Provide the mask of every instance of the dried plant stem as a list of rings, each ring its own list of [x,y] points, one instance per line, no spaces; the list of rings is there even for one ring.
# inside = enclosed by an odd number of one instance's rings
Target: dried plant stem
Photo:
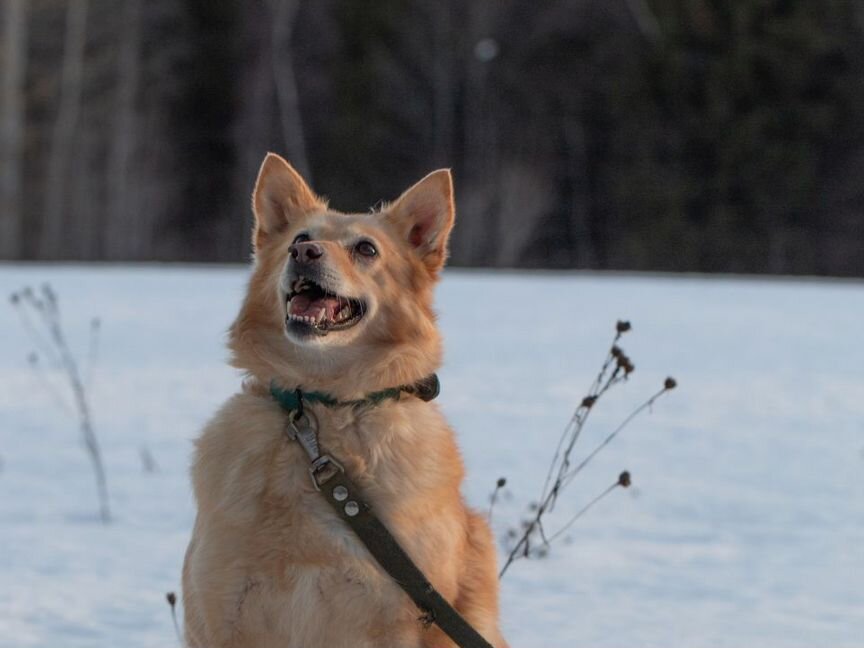
[[[492,494],[490,498],[490,504],[487,519],[490,523],[491,522],[495,505],[497,501],[498,496],[501,490],[505,487],[506,483],[506,478],[502,477],[497,480],[495,489]]]
[[[632,366],[627,358],[620,353],[617,344],[625,332],[629,330],[629,323],[619,322],[616,328],[616,333],[606,357],[598,373],[588,391],[588,395],[581,401],[561,435],[544,483],[540,499],[545,500],[548,495],[548,488],[556,469],[560,472],[565,470],[569,465],[569,456],[579,438],[594,405],[609,389],[619,382],[625,379],[629,372],[621,370],[626,367],[632,371]],[[562,449],[566,440],[567,446],[562,456]],[[622,358],[627,363],[618,361]],[[614,362],[615,367],[610,371]]]
[[[180,630],[176,614],[176,608],[177,598],[175,592],[168,592],[166,595],[166,600],[169,605],[173,624],[176,636],[178,641],[181,646],[185,645]]]
[[[90,331],[86,369],[86,375],[85,386],[89,389],[92,385],[95,368],[98,360],[99,342],[99,336],[101,324],[99,318],[92,318],[90,325]]]
[[[531,556],[536,542],[543,551],[593,506],[618,487],[630,487],[630,472],[622,472],[617,481],[594,498],[559,529],[550,535],[545,531],[544,516],[553,510],[562,491],[634,418],[646,409],[650,408],[659,397],[676,386],[674,379],[667,378],[662,389],[635,409],[591,452],[579,463],[573,466],[571,456],[591,412],[600,398],[614,386],[626,380],[635,369],[633,363],[617,345],[623,334],[631,329],[629,322],[619,321],[616,326],[616,333],[607,355],[587,394],[575,411],[559,440],[543,486],[539,503],[532,507],[533,514],[523,524],[523,531],[512,547],[499,574],[500,579],[514,561]]]
[[[13,302],[19,315],[22,325],[30,336],[39,351],[43,356],[53,367],[61,367],[61,361],[56,352],[48,340],[46,340],[39,328],[34,322],[27,309],[22,304],[22,300],[30,306],[35,309],[41,308],[42,302],[38,300],[33,296],[31,291],[28,289],[20,293],[16,293],[13,297]]]
[[[64,372],[70,387],[77,412],[82,439],[93,469],[98,493],[100,518],[104,524],[111,520],[107,482],[100,447],[95,432],[86,390],[79,371],[77,363],[69,348],[63,332],[58,301],[53,289],[47,284],[41,288],[41,296],[37,297],[30,288],[12,295],[11,301],[18,310],[26,329],[45,355]],[[28,313],[28,309],[38,316],[47,339]],[[61,405],[65,405],[65,401],[52,387],[47,390]],[[45,385],[51,385],[43,375]],[[36,365],[35,361],[31,361],[31,365]]]

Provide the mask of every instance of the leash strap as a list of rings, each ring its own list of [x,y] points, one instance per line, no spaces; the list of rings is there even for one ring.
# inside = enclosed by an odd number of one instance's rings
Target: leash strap
[[[317,440],[317,430],[310,415],[298,413],[296,417],[292,416],[285,433],[292,439],[299,442],[311,460],[309,471],[315,487],[338,515],[353,531],[382,568],[405,592],[423,613],[421,620],[427,628],[433,622],[461,648],[492,648],[490,644],[441,596],[373,511],[371,506],[362,498],[361,490],[349,479],[342,465],[327,454],[321,455]]]

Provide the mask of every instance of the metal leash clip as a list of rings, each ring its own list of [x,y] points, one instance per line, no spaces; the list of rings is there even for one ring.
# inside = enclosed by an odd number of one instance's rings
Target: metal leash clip
[[[290,418],[285,430],[288,437],[292,440],[298,441],[308,456],[310,460],[314,462],[320,455],[317,433],[317,422],[311,414],[303,413],[298,413],[298,415]]]
[[[293,441],[297,441],[306,453],[311,463],[308,470],[315,489],[320,491],[320,487],[338,472],[344,472],[343,466],[327,454],[321,455],[317,432],[317,422],[312,414],[303,411],[290,418],[285,430],[286,436]]]

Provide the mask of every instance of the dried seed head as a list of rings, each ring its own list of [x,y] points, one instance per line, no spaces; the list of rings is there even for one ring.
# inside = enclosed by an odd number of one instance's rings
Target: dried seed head
[[[581,406],[590,409],[594,405],[597,400],[597,396],[588,396],[583,399]]]
[[[677,385],[677,381],[672,377],[667,377],[664,382],[664,387],[667,391],[668,390],[674,389]]]
[[[501,488],[503,488],[506,484],[506,478],[502,477],[501,477],[497,480],[496,485],[496,487],[500,489]]]
[[[176,603],[176,594],[173,592],[170,592],[166,593],[166,599],[170,606],[174,607]]]
[[[619,320],[616,324],[616,331],[619,333],[623,333],[627,332],[632,329],[630,322],[623,320]]]
[[[613,345],[610,351],[611,355],[616,358],[620,357],[623,353],[622,349],[616,345]]]
[[[618,480],[618,485],[623,486],[621,487],[627,488],[631,485],[632,481],[629,471],[624,471],[620,473]]]
[[[625,373],[625,375],[628,375],[634,371],[635,367],[629,357],[622,353],[617,359],[617,366],[622,369]]]

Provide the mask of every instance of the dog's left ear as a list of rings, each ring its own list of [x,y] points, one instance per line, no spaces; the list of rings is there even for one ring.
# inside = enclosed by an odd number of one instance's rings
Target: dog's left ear
[[[454,221],[455,214],[452,178],[449,169],[441,169],[431,173],[403,193],[386,211],[386,218],[395,225],[402,236],[421,258],[430,272],[435,273],[442,268],[447,256],[447,244]]]

